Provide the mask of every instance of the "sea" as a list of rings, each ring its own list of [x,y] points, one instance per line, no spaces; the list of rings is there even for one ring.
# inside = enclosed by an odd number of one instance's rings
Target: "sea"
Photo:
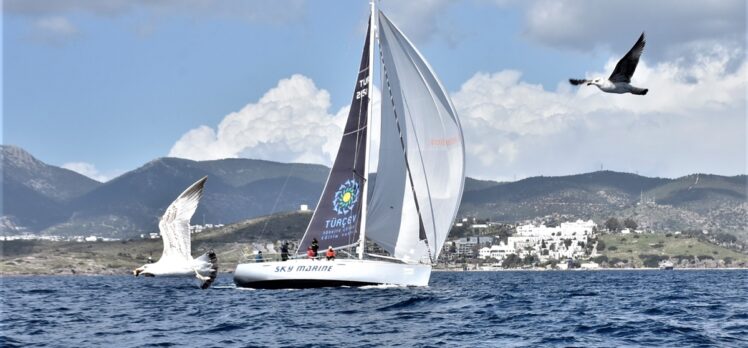
[[[698,270],[650,271],[557,271],[433,272],[429,287],[417,288],[386,286],[292,290],[256,290],[235,288],[230,274],[221,275],[212,288],[201,291],[194,280],[183,278],[149,278],[126,276],[29,276],[0,278],[0,347],[11,347],[423,347],[748,347],[748,270]]]

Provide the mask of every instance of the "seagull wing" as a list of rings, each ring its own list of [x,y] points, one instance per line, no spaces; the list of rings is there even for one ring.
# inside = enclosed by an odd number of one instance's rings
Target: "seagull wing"
[[[630,83],[631,78],[634,73],[645,45],[645,40],[644,33],[642,33],[638,40],[625,56],[619,60],[613,72],[609,78],[610,82],[623,82]]]
[[[160,260],[182,260],[187,261],[192,260],[189,224],[190,220],[197,208],[200,198],[202,197],[204,185],[207,179],[207,176],[197,181],[184,191],[166,210],[159,223],[159,228],[164,244],[164,249]]]
[[[582,79],[569,79],[570,84],[575,85],[579,85],[590,82],[590,80]]]

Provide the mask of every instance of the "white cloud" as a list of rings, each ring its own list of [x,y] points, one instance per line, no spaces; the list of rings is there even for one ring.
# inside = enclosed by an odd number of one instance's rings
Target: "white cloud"
[[[746,24],[746,4],[745,0],[701,1],[667,0],[655,1],[640,0],[620,1],[570,0],[540,0],[529,3],[524,3],[526,36],[545,45],[582,51],[586,51],[596,48],[603,48],[622,55],[632,46],[641,31],[646,31],[648,38],[647,55],[658,60],[670,60],[693,53],[697,46],[718,44],[722,46],[735,48],[745,52]]]
[[[106,182],[116,175],[109,176],[102,173],[92,164],[84,162],[70,162],[62,165],[61,167],[78,173],[100,182]]]
[[[289,78],[280,80],[277,86],[269,90],[258,102],[249,104],[239,111],[226,115],[215,129],[208,126],[201,126],[187,132],[171,148],[169,156],[200,160],[241,157],[255,158],[286,162],[300,162],[330,164],[337,151],[344,121],[347,114],[347,107],[334,114],[330,113],[330,97],[328,92],[322,89],[318,89],[312,80],[302,75],[294,75]]]
[[[30,19],[29,37],[34,41],[47,44],[60,45],[80,35],[80,30],[67,18],[81,13],[106,18],[112,18],[133,13],[142,13],[146,19],[135,24],[132,29],[139,37],[147,37],[156,30],[156,24],[164,17],[186,17],[196,21],[207,19],[236,20],[252,23],[277,25],[298,22],[305,14],[305,0],[268,1],[228,0],[217,1],[205,0],[112,0],[101,1],[81,0],[6,0],[1,4],[4,14],[25,16]]]
[[[386,11],[386,15],[406,33],[409,39],[415,42],[425,42],[430,40],[436,35],[443,37],[449,43],[453,45],[456,44],[460,36],[458,28],[449,21],[445,19],[445,15],[453,1],[445,0],[422,0],[420,1],[398,1],[388,2],[382,5]]]
[[[468,176],[490,179],[507,180],[538,175],[561,175],[592,171],[601,168],[639,173],[651,176],[676,177],[696,172],[705,172],[732,175],[746,172],[746,95],[748,62],[744,61],[735,72],[730,72],[726,63],[733,58],[734,51],[716,49],[694,58],[695,64],[686,66],[677,62],[664,62],[650,66],[646,60],[641,61],[632,84],[651,89],[647,96],[605,94],[594,87],[571,88],[564,80],[552,91],[541,86],[524,82],[519,71],[507,70],[491,74],[479,73],[464,83],[459,91],[451,94],[465,131]],[[217,127],[200,126],[187,132],[174,144],[169,155],[199,160],[233,157],[246,157],[289,162],[306,162],[330,165],[336,154],[343,126],[348,110],[347,106],[334,113],[330,111],[330,98],[327,92],[316,87],[312,80],[300,74],[281,81],[258,101],[226,116]],[[586,76],[606,76],[617,61],[612,57],[600,72],[591,72]],[[375,116],[378,112],[379,92],[375,90]],[[378,136],[373,134],[375,148]]]
[[[203,125],[188,131],[171,148],[168,156],[199,160],[206,160],[243,157],[284,162],[316,163],[331,166],[336,155],[350,107],[346,105],[333,114],[330,110],[330,97],[328,92],[318,88],[310,78],[296,74],[287,79],[282,79],[257,102],[248,104],[239,111],[226,115],[216,128]],[[372,147],[378,149],[379,125],[377,116],[372,119]],[[373,115],[380,115],[380,91],[375,87],[373,97]],[[375,169],[378,161],[376,153],[372,153],[370,167]]]
[[[283,23],[297,20],[304,14],[304,0],[265,1],[231,0],[224,0],[219,2],[208,0],[112,0],[102,1],[80,0],[5,0],[3,6],[4,12],[29,16],[45,16],[67,14],[77,12],[109,17],[117,16],[137,11],[143,11],[158,15],[175,15],[190,16],[196,18],[231,18],[263,23]]]
[[[31,34],[31,38],[37,41],[52,44],[61,44],[79,35],[79,31],[77,27],[72,24],[66,17],[55,16],[51,17],[43,17],[33,22],[33,28]]]
[[[729,71],[727,62],[734,58],[733,51],[716,49],[694,58],[694,64],[686,66],[677,62],[663,62],[650,67],[645,60],[641,62],[632,83],[651,90],[646,96],[604,94],[594,87],[573,88],[563,81],[554,92],[540,86],[522,82],[520,72],[508,70],[492,74],[479,73],[463,84],[459,92],[452,95],[463,124],[466,142],[468,174],[482,178],[505,179],[538,175],[562,175],[596,170],[602,165],[607,169],[636,172],[647,175],[675,177],[696,172],[735,174],[746,173],[746,95],[748,64],[744,59],[735,72]],[[617,59],[611,58],[603,71],[610,72]],[[587,76],[608,76],[603,72],[595,72]]]

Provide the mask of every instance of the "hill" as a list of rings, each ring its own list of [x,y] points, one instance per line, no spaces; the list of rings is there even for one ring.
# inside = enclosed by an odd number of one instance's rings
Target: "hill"
[[[48,235],[95,235],[109,237],[127,238],[150,232],[157,231],[157,223],[166,207],[187,187],[202,176],[209,176],[204,196],[194,216],[194,223],[210,222],[215,224],[230,223],[275,212],[297,210],[302,203],[313,207],[317,200],[328,171],[325,166],[305,164],[289,164],[247,159],[231,159],[201,162],[175,158],[160,158],[122,175],[106,183],[98,185],[85,194],[62,201],[45,201],[44,196],[26,204],[26,200],[36,197],[12,182],[4,186],[14,204],[11,209],[3,210],[3,214],[14,212],[13,208],[48,207],[44,210],[34,209],[23,222],[31,221],[32,217],[41,217],[42,221],[34,224],[26,223],[27,227]]]
[[[206,161],[196,161],[174,158],[159,158],[103,184],[69,171],[44,164],[19,148],[3,146],[3,164],[9,168],[3,175],[3,197],[5,202],[0,219],[0,234],[18,234],[19,229],[47,235],[92,235],[121,238],[128,238],[156,231],[158,220],[166,207],[182,190],[202,176],[208,175],[205,194],[193,219],[193,223],[227,224],[283,211],[295,211],[303,203],[314,209],[329,169],[320,165],[285,163],[246,159],[229,159]],[[730,177],[704,174],[696,174],[674,179],[646,177],[629,173],[599,171],[590,173],[555,177],[534,177],[512,182],[499,182],[466,178],[459,216],[469,216],[510,223],[539,219],[549,221],[593,219],[599,224],[611,217],[635,219],[642,228],[664,230],[704,229],[731,233],[748,240],[748,178],[744,175]],[[373,175],[369,178],[373,183],[377,177]]]
[[[156,260],[161,256],[163,242],[159,239],[134,239],[130,240],[107,242],[57,242],[33,240],[0,241],[0,275],[27,274],[130,274],[133,269],[147,262],[148,256]],[[647,234],[635,235],[603,234],[598,237],[599,256],[592,258],[607,267],[655,267],[659,260],[670,259],[676,262],[676,267],[720,267],[745,265],[748,261],[747,255],[692,237],[683,235]],[[293,243],[300,239],[311,216],[310,212],[298,212],[272,215],[248,220],[192,235],[192,256],[198,256],[208,250],[217,251],[220,272],[232,272],[238,263],[252,261],[252,252],[256,249],[277,249],[279,241],[287,240]],[[271,253],[267,258],[278,257]]]
[[[733,263],[748,263],[748,255],[739,252],[688,236],[682,235],[663,234],[643,234],[639,235],[604,234],[598,237],[598,241],[602,242],[605,246],[603,250],[597,250],[611,266],[623,263],[630,267],[657,267],[660,260],[671,260],[679,267],[695,267],[699,262],[703,265],[709,262],[713,263],[721,260],[729,266]],[[710,266],[716,266],[716,263]]]
[[[557,177],[536,177],[464,192],[460,214],[489,218],[495,221],[515,222],[540,218],[568,220],[577,218],[592,219],[601,223],[610,217],[633,218],[641,227],[660,230],[705,229],[729,232],[748,238],[748,207],[746,190],[748,186],[745,175],[730,177],[699,174],[673,179],[643,177],[635,174],[601,171],[591,173]]]
[[[163,247],[162,239],[138,239],[107,242],[58,242],[35,240],[0,241],[0,274],[130,274],[133,269],[144,264],[149,256],[156,260],[160,257]],[[192,255],[197,256],[208,250],[216,251],[219,261],[219,270],[223,272],[232,271],[238,263],[246,261],[245,254],[249,255],[259,246],[261,241],[289,240],[293,242],[301,238],[311,216],[309,212],[279,214],[252,219],[202,233],[192,235]]]
[[[0,209],[3,217],[0,221],[0,230],[12,231],[29,229],[33,231],[38,231],[56,222],[67,218],[68,212],[65,203],[88,193],[102,184],[87,177],[72,171],[43,163],[21,148],[8,145],[0,145],[0,156],[2,156],[2,174],[0,182],[2,186],[2,205]]]

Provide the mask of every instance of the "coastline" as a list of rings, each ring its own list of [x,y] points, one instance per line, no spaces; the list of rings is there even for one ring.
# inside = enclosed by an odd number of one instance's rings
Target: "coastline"
[[[575,269],[568,269],[564,270],[560,269],[532,269],[512,268],[502,269],[504,268],[486,269],[471,269],[467,270],[457,269],[432,269],[432,272],[519,272],[523,271],[532,272],[568,272],[591,271],[666,271],[659,268],[635,268],[606,268],[584,269],[579,268]],[[748,270],[748,267],[712,267],[710,268],[675,268],[672,270],[683,271],[716,270]]]
[[[593,272],[608,271],[666,271],[658,268],[608,268],[586,269],[572,269],[568,270],[554,269],[528,269],[514,268],[504,269],[500,268],[492,269],[468,269],[470,270],[434,268],[431,272],[447,272],[451,273],[472,272],[582,272],[589,271]],[[131,271],[111,270],[102,272],[78,272],[36,273],[21,273],[0,271],[0,278],[13,277],[58,276],[109,276],[113,275],[132,276]],[[748,271],[748,267],[715,267],[713,268],[674,268],[673,271]],[[221,275],[233,274],[233,269],[225,271],[218,271]]]

